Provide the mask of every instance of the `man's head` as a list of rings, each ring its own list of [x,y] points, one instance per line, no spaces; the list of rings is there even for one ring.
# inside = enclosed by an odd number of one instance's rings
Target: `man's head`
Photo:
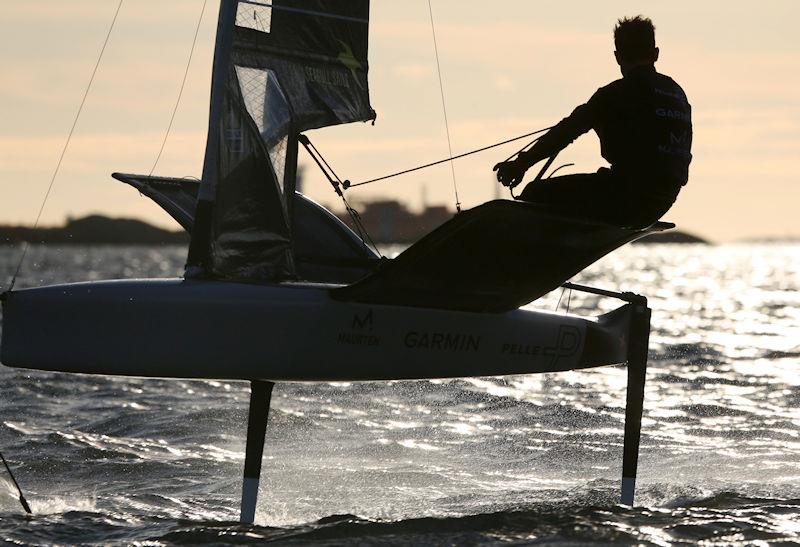
[[[654,64],[658,60],[659,50],[655,45],[655,30],[651,19],[640,16],[636,16],[632,18],[623,18],[618,21],[614,29],[615,56],[623,74],[637,66]]]

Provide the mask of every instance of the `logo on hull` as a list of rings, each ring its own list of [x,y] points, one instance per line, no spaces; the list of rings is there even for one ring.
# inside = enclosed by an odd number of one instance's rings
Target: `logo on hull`
[[[582,342],[582,337],[580,329],[574,326],[568,325],[561,325],[558,330],[556,338],[555,344],[546,346],[536,344],[514,343],[508,342],[501,345],[501,354],[505,355],[542,357],[549,358],[549,367],[556,367],[560,360],[572,358],[580,350]]]
[[[345,331],[338,333],[337,342],[341,344],[364,346],[379,346],[381,340],[379,336],[372,334],[374,321],[373,318],[373,310],[369,309],[367,312],[361,315],[354,313],[350,324],[350,331]]]
[[[475,352],[479,351],[481,337],[475,335],[458,333],[415,331],[408,331],[403,338],[404,347],[411,349],[421,349],[456,352]]]

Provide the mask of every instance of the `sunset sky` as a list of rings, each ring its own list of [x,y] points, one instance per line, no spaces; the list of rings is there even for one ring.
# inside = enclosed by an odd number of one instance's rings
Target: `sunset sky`
[[[797,31],[800,3],[795,0],[767,0],[758,4],[726,1],[590,2],[512,0],[498,1],[432,0],[454,154],[555,123],[600,87],[620,76],[613,57],[612,29],[617,17],[642,13],[653,19],[662,56],[656,69],[675,78],[685,90],[693,107],[695,137],[689,183],[666,218],[686,230],[720,242],[759,237],[800,237],[800,39]],[[66,217],[91,213],[135,217],[177,230],[177,224],[150,201],[108,176],[114,171],[149,173],[158,151],[180,86],[202,0],[126,0],[42,219],[44,225],[61,224]],[[117,5],[116,0],[90,0],[14,2],[0,2],[0,224],[32,224]],[[370,80],[372,103],[378,114],[377,125],[358,124],[315,131],[308,134],[341,176],[355,182],[448,156],[426,0],[373,0],[371,4]],[[205,141],[211,63],[218,1],[209,0],[176,121],[155,174],[171,176],[200,176]],[[376,198],[400,199],[416,210],[424,203],[455,206],[449,166],[442,166],[349,192],[353,203]],[[513,144],[460,161],[455,166],[461,202],[469,208],[499,194],[490,167],[520,146]],[[575,162],[566,172],[593,171],[604,164],[593,132],[563,152],[556,163]],[[305,191],[320,202],[337,206],[336,198],[313,165],[307,165]]]

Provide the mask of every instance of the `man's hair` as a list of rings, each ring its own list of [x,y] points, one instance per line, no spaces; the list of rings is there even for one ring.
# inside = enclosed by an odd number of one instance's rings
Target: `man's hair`
[[[618,20],[614,30],[614,39],[616,49],[621,58],[627,61],[640,61],[650,56],[655,48],[655,27],[650,19],[640,15],[630,18],[623,18]]]

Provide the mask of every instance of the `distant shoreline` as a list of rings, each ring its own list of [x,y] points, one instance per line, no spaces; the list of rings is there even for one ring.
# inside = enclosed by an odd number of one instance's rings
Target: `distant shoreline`
[[[172,231],[159,228],[140,220],[121,218],[111,218],[99,215],[92,215],[77,219],[69,219],[63,227],[34,228],[22,226],[0,226],[0,245],[16,245],[25,242],[50,245],[79,244],[114,245],[165,245],[188,244],[190,237],[186,231]]]
[[[188,245],[191,236],[184,230],[173,231],[156,227],[138,219],[122,218],[112,218],[101,215],[91,215],[82,218],[70,219],[61,227],[47,227],[34,229],[26,226],[0,226],[0,246],[19,245],[26,241],[33,244],[58,245]],[[411,244],[451,216],[444,211],[436,211],[436,215],[428,215],[427,222],[397,222],[390,226],[371,226],[372,222],[366,224],[376,243],[383,244]],[[714,243],[695,235],[678,229],[665,232],[652,234],[634,242],[636,244],[704,244],[709,245]],[[760,244],[783,243],[799,243],[795,239],[762,239],[760,240],[744,240],[736,243],[755,243]],[[366,215],[370,217],[381,218],[377,215]]]
[[[633,242],[636,244],[657,244],[661,243],[680,244],[702,244],[709,245],[711,242],[693,234],[677,230],[670,230],[663,232],[659,232],[651,234]]]

